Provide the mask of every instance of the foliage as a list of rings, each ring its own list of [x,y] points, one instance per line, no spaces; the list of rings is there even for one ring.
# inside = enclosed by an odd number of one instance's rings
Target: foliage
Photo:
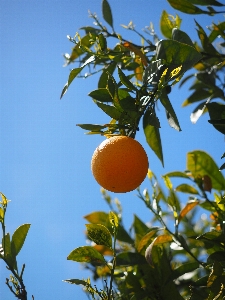
[[[83,285],[86,292],[91,295],[93,299],[149,299],[153,300],[162,299],[221,299],[225,296],[224,275],[225,258],[224,245],[225,240],[224,229],[224,200],[225,180],[212,158],[206,153],[202,151],[194,151],[187,154],[187,172],[175,171],[163,175],[166,191],[162,188],[153,172],[149,170],[148,177],[150,182],[151,190],[138,191],[138,197],[152,214],[152,219],[147,226],[138,216],[134,214],[134,220],[129,233],[123,228],[122,209],[118,200],[114,202],[104,189],[102,192],[103,196],[110,208],[110,214],[100,211],[94,212],[84,217],[88,221],[87,228],[87,238],[92,241],[91,245],[74,249],[66,259],[84,263],[86,268],[92,271],[94,281],[103,278],[104,288],[100,290],[92,286],[90,280],[68,279],[67,282],[78,285]],[[183,206],[179,199],[179,193],[184,193],[188,195],[188,200]],[[176,176],[182,182],[174,188],[171,180]],[[209,192],[214,191],[213,198],[209,199]],[[107,286],[110,281],[110,288]]]
[[[225,299],[225,233],[225,179],[212,158],[204,151],[187,152],[187,170],[170,172],[162,176],[165,185],[163,189],[153,172],[149,169],[148,176],[151,190],[138,191],[138,197],[152,216],[151,223],[145,224],[136,214],[130,230],[126,230],[123,224],[122,209],[119,200],[113,201],[106,191],[102,190],[103,197],[109,206],[109,212],[97,211],[86,215],[86,235],[90,241],[89,245],[79,247],[71,251],[66,259],[81,263],[91,271],[93,279],[65,279],[69,284],[82,285],[89,299],[141,299],[145,300],[174,299],[219,299]],[[88,134],[115,135],[126,135],[134,138],[141,125],[148,144],[164,165],[163,151],[160,134],[160,121],[157,115],[156,106],[159,101],[164,108],[169,125],[177,131],[181,130],[179,119],[169,98],[173,86],[178,83],[181,87],[192,79],[190,86],[191,95],[183,102],[183,106],[197,104],[191,115],[191,121],[195,124],[203,113],[209,112],[210,122],[221,134],[225,134],[224,73],[225,22],[210,25],[208,35],[196,20],[196,25],[199,41],[195,42],[181,29],[181,19],[178,15],[172,16],[163,10],[160,21],[160,29],[165,38],[160,40],[155,32],[152,24],[142,33],[138,32],[132,22],[122,27],[136,33],[140,39],[140,45],[134,44],[115,31],[112,12],[108,0],[102,0],[102,14],[105,22],[109,25],[110,29],[101,23],[96,14],[89,14],[94,20],[95,26],[81,27],[83,34],[78,33],[73,37],[67,36],[74,45],[71,53],[64,55],[67,65],[75,64],[61,93],[62,99],[75,78],[82,77],[86,78],[99,73],[98,87],[89,93],[94,102],[110,119],[107,124],[77,124],[83,129],[88,130]],[[6,264],[7,269],[12,273],[6,283],[12,293],[19,299],[27,300],[27,293],[23,280],[24,264],[20,273],[17,264],[17,256],[23,246],[30,224],[23,224],[11,235],[5,232],[5,216],[9,200],[1,193],[0,220],[2,228],[2,245],[0,249],[0,257]],[[211,16],[222,12],[225,5],[216,0],[167,0],[172,7],[187,14],[203,14]],[[183,205],[179,198],[179,193],[185,194],[188,200]],[[102,289],[91,282],[102,279]],[[173,181],[175,177],[181,182],[174,187]],[[220,168],[225,169],[225,163]]]
[[[0,210],[0,219],[2,230],[2,243],[0,249],[0,257],[6,264],[7,269],[11,272],[10,278],[6,278],[6,283],[10,290],[14,295],[17,299],[27,300],[27,293],[26,288],[23,281],[23,275],[25,267],[24,263],[21,270],[19,273],[17,262],[17,256],[22,248],[31,224],[24,224],[18,227],[13,234],[10,240],[10,234],[6,232],[5,220],[7,208],[9,201],[3,193],[1,193]]]

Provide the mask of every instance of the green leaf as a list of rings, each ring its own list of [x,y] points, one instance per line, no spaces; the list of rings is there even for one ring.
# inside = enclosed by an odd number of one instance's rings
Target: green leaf
[[[165,108],[167,113],[167,118],[170,126],[178,131],[181,131],[180,125],[175,112],[167,94],[165,90],[166,89],[163,89],[160,95],[160,101]]]
[[[225,118],[225,105],[220,104],[215,102],[212,103],[209,103],[206,105],[208,110],[211,121],[210,123],[214,126],[214,128],[218,130],[220,132],[224,134],[225,134],[225,126],[222,124],[218,124],[218,121],[216,125],[213,121],[214,120],[220,120]]]
[[[175,189],[176,191],[190,194],[199,194],[198,190],[197,190],[193,187],[187,184],[182,184],[178,185]]]
[[[72,284],[81,285],[85,286],[89,286],[89,285],[86,281],[78,279],[69,279],[65,280],[62,281]]]
[[[211,96],[212,96],[212,92],[207,90],[202,89],[198,89],[194,91],[182,104],[183,107],[208,98]]]
[[[106,263],[104,257],[96,250],[93,247],[89,246],[83,246],[73,250],[68,256],[67,259],[70,260],[78,262],[95,263],[105,264]]]
[[[201,54],[193,47],[189,45],[181,43],[177,41],[173,40],[161,40],[157,45],[156,54],[156,58],[157,60],[161,59],[165,60],[167,66],[171,66],[172,70],[176,67],[182,66],[182,70],[181,72],[183,73],[189,69],[195,64],[202,58]]]
[[[113,28],[113,19],[111,9],[109,4],[107,0],[103,0],[102,3],[102,9],[103,17],[108,24]]]
[[[183,178],[190,179],[190,178],[186,173],[178,171],[174,171],[172,172],[167,173],[162,177],[166,176],[171,177],[178,177]]]
[[[82,128],[83,129],[93,131],[101,131],[99,130],[103,129],[107,127],[107,125],[104,125],[90,124],[76,124],[76,126],[78,126]]]
[[[116,120],[119,120],[121,116],[121,112],[116,108],[114,106],[106,105],[100,102],[98,102],[96,101],[97,106],[101,108],[107,115]]]
[[[88,237],[98,245],[103,245],[110,248],[112,247],[112,239],[111,235],[109,231],[104,225],[98,224],[86,224],[87,231]]]
[[[119,225],[119,221],[117,216],[114,212],[110,211],[109,214],[109,220],[112,225],[112,226],[117,228]]]
[[[8,232],[2,239],[2,247],[4,250],[4,258],[8,265],[12,268],[16,270],[17,268],[16,255],[13,254],[15,253],[12,253],[10,238],[10,234]]]
[[[153,229],[151,230],[146,234],[142,237],[137,246],[137,251],[140,252],[141,252],[144,247],[150,244],[150,243],[152,239],[155,235],[160,229]]]
[[[183,31],[182,31],[177,28],[173,28],[172,33],[172,39],[181,43],[187,44],[188,45],[194,47],[193,43],[189,36]]]
[[[145,259],[142,255],[138,253],[128,252],[118,253],[116,260],[117,266],[126,266],[124,265],[131,266],[145,264],[146,264],[146,260]]]
[[[132,112],[137,111],[136,105],[135,103],[135,99],[132,97],[130,95],[126,90],[122,89],[118,89],[118,93],[120,108],[124,109],[123,110]],[[137,116],[139,116],[138,114],[137,112]]]
[[[200,178],[201,178],[207,174],[210,178],[212,182],[212,187],[217,190],[225,190],[225,181],[223,176],[218,167],[212,158],[206,152],[198,150],[195,151],[187,153],[187,169],[191,172],[195,179]]]
[[[24,243],[28,232],[31,225],[29,224],[24,224],[22,225],[16,229],[12,236],[11,245],[12,253],[16,256],[17,256],[21,249]]]
[[[166,175],[162,176],[163,179],[166,187],[170,190],[173,188],[172,182],[171,182],[170,178]]]
[[[63,89],[61,94],[60,99],[64,96],[68,89],[68,88],[72,82],[82,70],[86,65],[94,61],[96,57],[92,56],[88,58],[82,66],[78,68],[72,69],[69,75],[69,76],[68,80]]]
[[[107,49],[107,41],[103,34],[101,32],[98,37],[101,50],[104,51],[108,50]]]
[[[109,218],[107,213],[103,212],[99,211],[101,212],[94,212],[89,214],[83,217],[86,219],[86,220],[93,224],[98,224],[98,223],[103,225],[107,224],[108,218]]]
[[[219,54],[215,48],[210,42],[208,37],[205,32],[203,28],[195,21],[196,24],[198,28],[197,30],[199,38],[201,42],[201,44],[204,50],[205,51],[209,54],[214,55],[219,55]]]
[[[160,160],[163,166],[164,166],[163,157],[162,147],[160,135],[159,128],[156,127],[149,124],[149,118],[151,118],[151,112],[148,110],[147,110],[143,118],[143,127],[146,139],[147,142],[150,147],[155,153]]]
[[[100,88],[98,89],[93,91],[88,94],[91,97],[96,100],[97,100],[101,102],[112,102],[112,98],[107,89],[105,88]]]
[[[197,262],[192,262],[188,263],[184,263],[175,269],[173,270],[172,277],[173,280],[185,274],[186,273],[192,272],[199,268],[199,263]]]
[[[187,14],[199,14],[204,13],[204,11],[190,3],[190,1],[186,0],[167,0],[172,7],[178,10]]]
[[[216,261],[221,262],[225,262],[225,252],[223,251],[217,251],[215,252],[210,255],[209,256],[207,260],[207,263],[210,264],[214,263]]]
[[[98,84],[98,88],[106,88],[108,81],[108,74],[111,74],[112,75],[116,67],[117,63],[115,62],[111,62],[103,71],[99,79]]]
[[[4,218],[4,211],[2,207],[0,207],[0,222],[3,222]]]
[[[93,45],[92,44],[91,40],[94,40],[96,38],[96,34],[94,32],[92,33],[90,35],[90,33],[80,39],[80,41],[76,44],[72,50],[72,52],[69,58],[68,64],[69,63],[70,63],[77,59],[78,58],[84,53],[84,48],[83,50],[82,46],[85,48],[89,48]]]
[[[109,220],[109,214],[108,214],[104,212],[94,212],[90,214],[85,216],[84,218],[88,221],[93,224],[101,224],[108,228],[112,235],[113,232],[112,227],[112,225]],[[117,234],[117,240],[122,241],[126,243],[133,244],[133,240],[121,224],[119,224]]]
[[[176,15],[176,17],[174,17],[170,15],[164,10],[163,10],[160,21],[160,29],[162,33],[166,38],[171,39],[172,35],[172,32],[173,28],[179,28],[182,20]]]
[[[118,67],[118,72],[120,80],[124,85],[125,86],[130,90],[132,91],[136,91],[137,90],[135,86],[134,86],[123,72],[121,69],[121,68]]]
[[[180,222],[182,218],[186,216],[188,212],[192,210],[195,206],[199,204],[199,201],[194,200],[190,200],[192,201],[189,201],[181,211],[179,216],[178,221]]]

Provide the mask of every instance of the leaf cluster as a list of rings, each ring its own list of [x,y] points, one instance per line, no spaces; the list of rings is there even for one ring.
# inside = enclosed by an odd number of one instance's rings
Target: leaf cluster
[[[91,279],[84,280],[70,279],[66,281],[72,284],[83,285],[87,293],[92,295],[92,299],[143,299],[147,300],[168,299],[222,299],[225,295],[224,274],[225,260],[224,247],[225,239],[224,230],[225,192],[225,180],[214,161],[205,151],[194,151],[187,154],[187,168],[186,172],[176,171],[165,174],[163,178],[166,193],[162,188],[158,180],[151,170],[148,174],[151,190],[146,190],[142,193],[138,191],[138,197],[150,212],[153,218],[147,225],[135,214],[129,233],[123,226],[121,207],[117,199],[115,209],[113,199],[103,190],[103,196],[110,208],[110,213],[101,211],[93,212],[84,217],[90,223],[86,225],[88,239],[92,241],[91,245],[76,248],[69,254],[67,259],[85,264],[86,268],[91,271],[94,281],[103,278],[103,289],[99,290],[91,285]],[[188,197],[187,202],[182,206],[179,197],[179,193],[185,193]],[[175,176],[183,182],[175,187],[171,181]],[[210,191],[214,191],[214,196],[210,195]],[[112,288],[109,293],[109,281]],[[197,215],[203,216],[199,221]]]

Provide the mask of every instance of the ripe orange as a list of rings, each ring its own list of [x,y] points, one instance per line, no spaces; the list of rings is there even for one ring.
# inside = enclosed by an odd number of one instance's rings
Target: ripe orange
[[[141,144],[132,138],[125,136],[114,136],[110,138],[103,141],[96,149],[93,154],[91,162],[91,166],[92,172],[96,180],[101,186],[107,190],[117,193],[124,193],[129,192],[137,188],[142,182],[145,178],[148,170],[148,158],[146,153],[144,149]]]

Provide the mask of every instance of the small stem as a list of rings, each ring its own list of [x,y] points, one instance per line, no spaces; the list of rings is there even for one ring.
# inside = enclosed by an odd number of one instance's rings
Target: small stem
[[[108,292],[108,300],[111,300],[112,288],[113,282],[113,278],[116,265],[116,243],[117,229],[115,225],[114,226],[114,232],[113,249],[113,264],[111,269],[111,273],[110,284]]]

